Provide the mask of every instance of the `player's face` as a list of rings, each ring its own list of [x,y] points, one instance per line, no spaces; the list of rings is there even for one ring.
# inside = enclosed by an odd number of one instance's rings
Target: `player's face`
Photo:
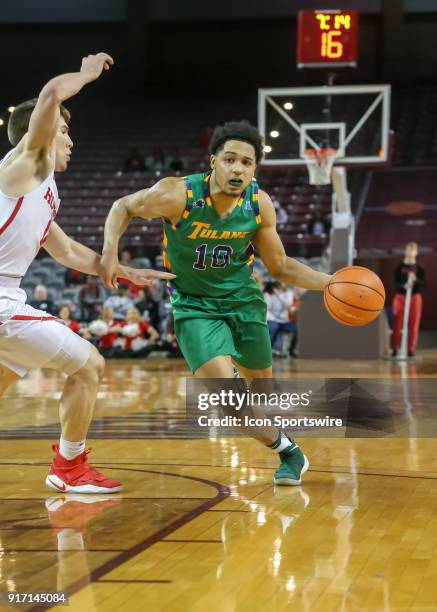
[[[219,151],[216,156],[211,156],[211,165],[215,173],[215,179],[220,189],[225,195],[234,196],[240,195],[249,185],[254,175],[256,167],[256,156],[254,147],[250,144],[242,141],[234,140],[229,140],[224,145],[223,149]]]
[[[69,128],[63,117],[60,115],[58,130],[56,137],[56,157],[55,170],[58,172],[62,172],[66,170],[71,154],[71,150],[73,146],[73,143],[69,135]]]

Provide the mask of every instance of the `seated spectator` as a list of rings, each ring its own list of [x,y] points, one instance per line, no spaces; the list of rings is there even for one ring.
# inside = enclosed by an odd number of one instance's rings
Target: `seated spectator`
[[[276,356],[285,356],[282,349],[283,341],[283,336],[288,333],[296,334],[297,330],[296,324],[290,321],[290,315],[294,314],[293,310],[294,291],[289,287],[276,281],[266,283],[265,292],[265,297],[267,305],[267,321],[269,329],[273,355]]]
[[[150,154],[147,156],[145,161],[147,169],[153,172],[160,172],[164,171],[166,167],[165,164],[165,156],[163,151],[160,146],[155,146]]]
[[[45,285],[40,284],[35,287],[34,292],[34,298],[30,305],[35,308],[46,312],[52,315],[56,315],[56,308],[54,302],[48,298],[48,291]]]
[[[71,269],[67,269],[65,273],[65,284],[67,288],[73,288],[79,286],[84,285],[86,281],[86,275],[76,270]]]
[[[105,358],[114,356],[114,346],[117,339],[117,333],[112,331],[112,327],[116,325],[113,317],[113,313],[112,309],[103,307],[99,315],[99,318],[90,323],[86,330],[89,335],[87,338],[96,346],[97,346],[100,352]]]
[[[173,170],[175,173],[179,173],[183,172],[185,166],[183,158],[180,156],[179,151],[180,150],[176,149],[173,155],[169,158],[168,165],[169,169]]]
[[[59,309],[58,314],[58,318],[62,320],[65,324],[70,329],[74,332],[79,334],[81,329],[80,323],[71,319],[71,313],[70,309],[68,305],[64,305]]]
[[[276,196],[272,196],[272,202],[274,206],[276,214],[276,222],[279,229],[282,229],[285,225],[286,224],[288,219],[288,215],[286,211],[281,205],[279,201]]]
[[[127,358],[128,357],[145,357],[154,349],[155,345],[159,338],[158,332],[148,323],[142,319],[139,311],[134,306],[128,310],[125,321],[114,321],[109,331],[118,335],[117,339],[113,345],[115,349],[113,355],[115,357]]]
[[[138,293],[137,298],[134,303],[135,306],[139,311],[142,317],[146,320],[150,321],[151,325],[156,328],[159,326],[159,304],[148,287],[145,287],[140,289]]]
[[[134,147],[129,150],[128,155],[125,160],[123,166],[124,171],[126,172],[145,171],[145,166],[144,161],[142,156],[136,147]]]
[[[124,319],[126,315],[128,310],[133,307],[133,302],[128,295],[129,287],[126,283],[120,283],[116,292],[111,295],[104,303],[104,307],[113,309],[115,319]]]
[[[101,310],[104,297],[103,291],[100,285],[98,285],[97,277],[91,276],[87,276],[86,284],[82,288],[79,293],[79,300],[81,308],[81,320],[85,322],[90,322],[97,318],[98,315]]]
[[[129,266],[132,259],[132,255],[130,251],[127,249],[123,249],[120,256],[120,264],[122,265]]]
[[[329,229],[329,224],[324,217],[322,211],[318,210],[311,215],[311,217],[308,222],[307,229],[308,234],[318,236],[327,236]]]
[[[154,269],[158,270],[159,271],[166,271],[165,264],[164,266],[163,256],[161,255],[157,255],[155,258],[155,262]]]

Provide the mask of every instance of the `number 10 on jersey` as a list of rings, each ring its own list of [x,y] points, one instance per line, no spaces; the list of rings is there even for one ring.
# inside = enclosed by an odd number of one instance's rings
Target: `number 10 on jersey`
[[[230,263],[233,250],[231,246],[227,245],[216,245],[212,251],[211,268],[224,268]],[[202,244],[196,249],[197,255],[197,259],[193,266],[193,268],[201,271],[206,270],[207,266],[206,261],[207,244]]]

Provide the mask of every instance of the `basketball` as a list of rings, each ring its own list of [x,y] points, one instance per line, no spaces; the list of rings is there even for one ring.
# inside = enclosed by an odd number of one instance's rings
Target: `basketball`
[[[331,280],[324,290],[324,300],[327,311],[336,321],[345,325],[356,326],[366,325],[375,319],[384,307],[385,299],[385,290],[382,282],[376,274],[367,268],[356,266],[341,268],[332,276]]]

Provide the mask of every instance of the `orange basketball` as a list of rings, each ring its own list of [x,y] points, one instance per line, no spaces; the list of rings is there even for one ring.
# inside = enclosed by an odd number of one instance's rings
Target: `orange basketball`
[[[337,321],[345,325],[357,326],[364,325],[374,320],[384,307],[385,297],[385,289],[379,277],[369,269],[357,265],[340,269],[333,275],[329,283],[324,290],[324,300],[328,313]]]

